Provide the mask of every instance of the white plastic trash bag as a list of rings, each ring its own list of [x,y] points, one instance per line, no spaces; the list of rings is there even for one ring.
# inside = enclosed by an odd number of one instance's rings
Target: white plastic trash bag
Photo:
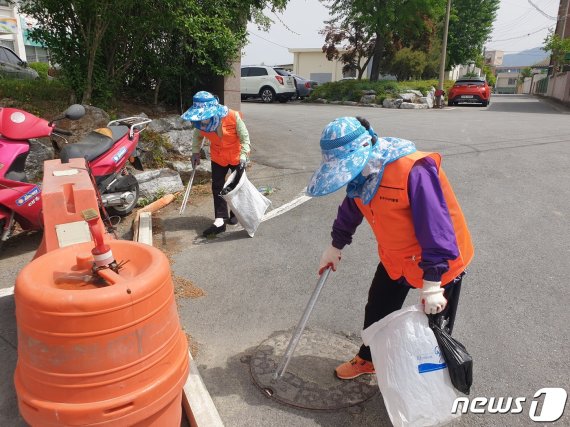
[[[238,183],[233,190],[221,195],[226,201],[229,207],[235,215],[239,223],[246,231],[250,237],[253,237],[266,211],[271,204],[271,201],[258,191],[256,188],[248,179],[244,170]],[[233,181],[237,172],[235,170],[224,183],[224,189]]]
[[[391,421],[394,426],[435,426],[445,424],[461,415],[450,412],[457,396],[450,379],[449,373],[435,337],[430,327],[422,305],[413,305],[394,312],[362,331],[362,337],[365,344],[370,347],[380,390]]]

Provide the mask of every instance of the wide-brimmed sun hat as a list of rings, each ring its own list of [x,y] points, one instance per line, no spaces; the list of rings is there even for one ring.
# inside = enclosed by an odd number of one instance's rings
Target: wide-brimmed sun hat
[[[228,111],[228,107],[220,104],[217,97],[206,91],[198,91],[193,97],[193,105],[180,117],[184,120],[196,122],[208,119],[215,116],[223,117],[227,115]]]
[[[307,195],[312,196],[323,196],[336,191],[354,179],[366,166],[372,150],[372,138],[370,134],[355,117],[342,117],[334,120],[325,127],[321,135],[320,144],[322,155],[322,162],[311,178],[307,187]]]

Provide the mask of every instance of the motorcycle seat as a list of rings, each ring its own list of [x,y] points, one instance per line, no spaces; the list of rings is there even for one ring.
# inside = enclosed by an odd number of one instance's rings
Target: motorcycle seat
[[[83,158],[88,161],[92,161],[112,148],[114,144],[126,134],[129,128],[126,126],[113,126],[108,129],[111,129],[113,134],[112,138],[97,132],[93,131],[88,134],[80,141],[76,143],[64,145],[61,150],[60,157],[62,163],[68,163],[71,158]]]

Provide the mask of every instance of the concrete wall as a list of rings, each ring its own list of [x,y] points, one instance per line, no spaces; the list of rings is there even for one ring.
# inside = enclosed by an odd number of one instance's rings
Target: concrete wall
[[[526,77],[524,80],[524,81],[521,88],[521,93],[525,94],[529,94],[531,90],[532,77]]]
[[[564,102],[570,102],[570,72],[566,72],[564,73],[559,73],[555,75],[550,77],[548,86],[547,95],[548,96],[552,97]]]
[[[456,65],[450,70],[446,72],[446,80],[456,80],[468,73],[473,73],[477,75],[477,76],[481,76],[481,69],[472,65]]]
[[[293,51],[294,56],[293,71],[296,74],[308,79],[312,79],[322,83],[330,81],[338,81],[343,77],[342,70],[342,63],[336,60],[330,61],[327,60],[325,54],[319,49],[310,50],[308,49],[305,51]]]
[[[233,63],[232,66],[233,70],[233,74],[229,76],[224,77],[223,104],[231,109],[239,111],[241,108],[241,91],[240,87],[241,67],[241,60]]]
[[[319,48],[307,48],[303,49],[288,49],[294,55],[293,72],[303,77],[322,83],[333,81],[338,81],[343,78],[343,74],[342,70],[343,66],[342,62],[334,59],[331,61],[327,60],[325,53]],[[370,63],[368,69],[363,73],[363,78],[369,78]],[[362,64],[366,61],[362,58],[361,62]]]

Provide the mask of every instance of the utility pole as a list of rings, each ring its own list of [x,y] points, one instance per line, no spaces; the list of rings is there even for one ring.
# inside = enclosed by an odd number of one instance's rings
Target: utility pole
[[[447,47],[448,31],[450,15],[451,4],[451,0],[448,0],[445,20],[444,31],[442,46],[441,56],[440,60],[439,81],[438,90],[436,93],[436,101],[439,107],[443,109],[443,91],[445,75],[445,71],[446,55]]]
[[[570,4],[570,0],[566,0],[566,13],[564,16],[564,25],[562,28],[562,34],[560,34],[560,38],[563,39],[566,35],[566,24],[568,21],[568,7]]]

